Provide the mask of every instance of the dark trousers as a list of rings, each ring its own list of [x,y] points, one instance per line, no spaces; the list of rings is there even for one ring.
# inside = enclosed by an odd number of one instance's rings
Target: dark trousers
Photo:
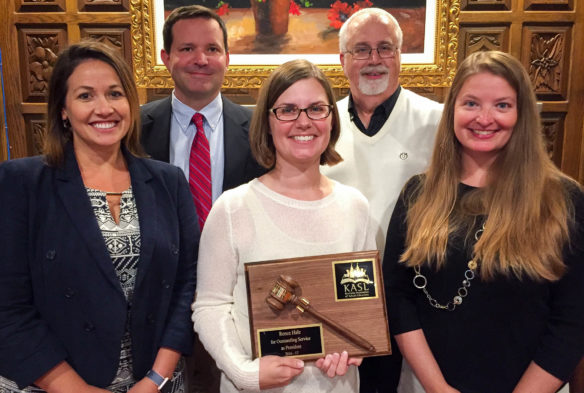
[[[185,357],[186,364],[185,369],[185,375],[186,393],[219,393],[220,379],[221,373],[213,359],[205,349],[196,334],[193,353],[190,357]]]

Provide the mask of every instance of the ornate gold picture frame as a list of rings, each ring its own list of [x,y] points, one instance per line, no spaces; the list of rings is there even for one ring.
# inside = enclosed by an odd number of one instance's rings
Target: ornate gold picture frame
[[[426,0],[426,27],[423,53],[402,54],[401,84],[406,87],[442,87],[449,86],[456,70],[456,62],[458,46],[458,40],[460,0]],[[136,82],[140,88],[172,88],[172,80],[166,68],[160,60],[159,54],[162,46],[160,32],[164,19],[164,0],[131,0],[130,5],[132,20],[132,52]],[[260,87],[264,79],[280,64],[292,58],[306,58],[322,68],[335,88],[347,88],[348,84],[341,67],[338,54],[283,55],[279,54],[263,54],[253,55],[253,62],[249,61],[249,55],[236,55],[231,47],[230,66],[225,78],[223,88],[232,88],[255,89]],[[409,39],[406,35],[404,42]]]

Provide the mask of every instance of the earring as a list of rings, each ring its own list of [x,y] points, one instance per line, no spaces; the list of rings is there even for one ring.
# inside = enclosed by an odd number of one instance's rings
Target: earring
[[[71,124],[68,118],[65,118],[61,121],[63,122],[63,126],[66,130],[70,128],[71,126]]]

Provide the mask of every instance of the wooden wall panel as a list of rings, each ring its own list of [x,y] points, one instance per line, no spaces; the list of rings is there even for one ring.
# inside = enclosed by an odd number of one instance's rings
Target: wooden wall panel
[[[45,102],[48,85],[51,73],[59,52],[66,45],[66,32],[64,27],[60,28],[33,28],[17,26],[19,34],[19,56],[21,67],[20,79],[22,88],[23,102]]]
[[[460,43],[458,55],[458,61],[459,63],[470,54],[478,51],[491,50],[509,51],[509,24],[501,25],[482,25],[478,26],[474,24],[461,24],[460,29]]]
[[[498,10],[511,10],[511,0],[461,0],[461,10],[466,11],[475,11]]]
[[[117,49],[123,57],[127,60],[130,65],[132,64],[130,32],[129,26],[121,26],[113,25],[109,26],[99,25],[80,25],[80,32],[82,39],[92,39],[109,45]]]
[[[18,12],[61,12],[65,11],[65,0],[20,0],[15,2],[16,10]]]
[[[78,0],[78,8],[80,11],[91,12],[129,12],[129,5],[128,0]]]
[[[563,145],[563,134],[565,114],[563,113],[542,113],[542,127],[547,150],[552,159],[557,166],[561,166],[561,156]]]
[[[557,10],[574,10],[574,0],[525,0],[525,10],[548,10],[552,11]]]
[[[44,135],[46,132],[46,121],[44,115],[38,114],[34,114],[30,115],[24,115],[27,138],[28,145],[32,155],[36,155],[41,154],[42,150],[43,140]]]
[[[523,50],[521,58],[525,67],[528,71],[536,93],[540,100],[566,100],[568,96],[567,86],[569,78],[569,70],[572,35],[572,30],[570,26],[529,26],[524,26],[523,39]]]

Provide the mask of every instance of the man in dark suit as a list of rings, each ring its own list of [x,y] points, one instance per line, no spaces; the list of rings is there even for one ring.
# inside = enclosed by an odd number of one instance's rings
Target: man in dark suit
[[[162,60],[170,72],[175,85],[172,95],[166,98],[146,104],[141,109],[142,133],[142,143],[146,151],[152,158],[172,163],[182,168],[188,179],[188,168],[189,152],[195,133],[195,126],[190,120],[193,114],[200,113],[205,117],[204,123],[205,131],[208,135],[212,170],[213,201],[225,190],[241,185],[266,172],[252,157],[249,146],[248,133],[252,110],[235,104],[221,95],[220,91],[229,62],[227,32],[223,21],[210,9],[196,5],[176,8],[168,17],[163,28],[163,37],[164,47],[161,51]]]
[[[193,180],[195,169],[189,180],[189,170],[193,168],[194,140],[200,126],[195,124],[194,114],[203,115],[202,125],[208,144],[211,171],[212,202],[225,190],[236,187],[266,172],[254,161],[249,147],[248,134],[252,111],[235,104],[221,96],[220,91],[229,62],[226,26],[213,10],[197,5],[176,8],[166,19],[163,29],[163,39],[164,47],[161,51],[161,58],[172,76],[175,86],[171,96],[145,105],[141,108],[142,134],[142,143],[147,153],[155,159],[169,162],[181,168],[190,182],[195,201],[206,198],[198,195]],[[196,339],[194,354],[187,362],[187,371],[186,375],[188,392],[214,393],[219,391],[219,372],[210,357]]]
[[[249,146],[248,133],[252,110],[236,104],[221,96],[223,103],[223,112],[224,130],[229,130],[224,135],[224,174],[222,186],[223,191],[236,187],[249,181],[265,172],[253,158]],[[146,104],[141,108],[142,126],[142,142],[145,149],[152,158],[170,163],[170,125],[172,114],[172,96]]]

